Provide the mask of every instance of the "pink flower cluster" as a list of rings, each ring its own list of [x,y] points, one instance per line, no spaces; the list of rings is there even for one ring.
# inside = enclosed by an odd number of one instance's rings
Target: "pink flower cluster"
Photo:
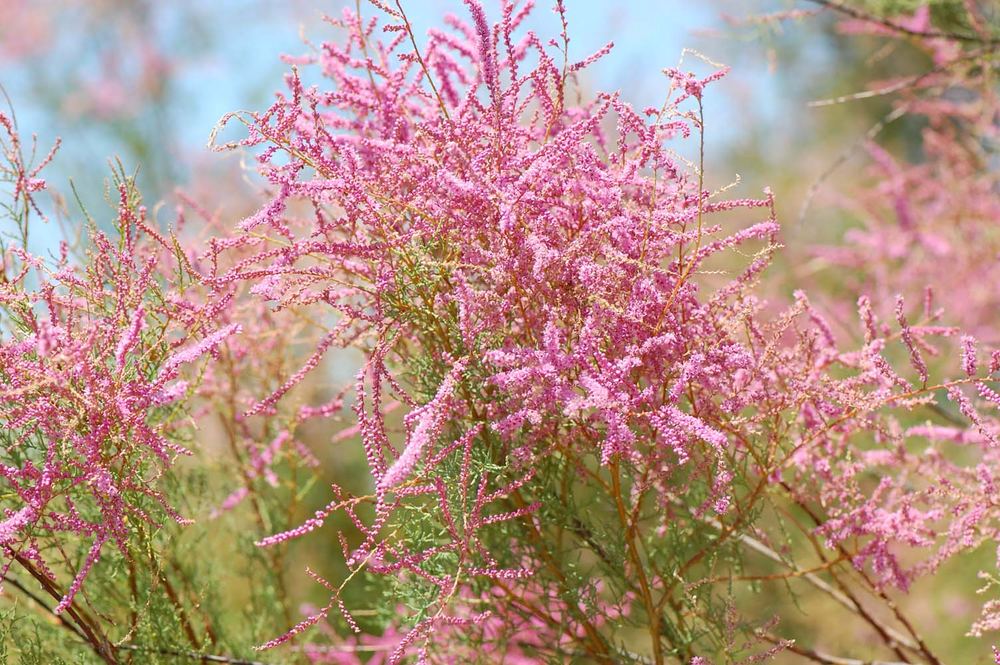
[[[107,546],[131,561],[135,534],[184,520],[161,488],[194,437],[185,422],[214,423],[236,464],[211,517],[248,509],[256,520],[255,542],[280,581],[283,553],[291,541],[336,524],[345,574],[339,583],[308,570],[328,602],[258,648],[268,650],[311,635],[293,649],[314,663],[497,662],[709,662],[703,654],[719,650],[750,664],[786,650],[824,662],[842,662],[772,633],[777,623],[741,606],[736,584],[808,582],[848,611],[900,661],[941,663],[893,597],[955,557],[1000,539],[998,341],[989,316],[997,301],[988,279],[996,270],[997,171],[980,165],[1000,118],[985,68],[964,68],[980,54],[935,30],[928,10],[892,21],[853,20],[845,29],[907,38],[928,49],[936,69],[891,91],[910,90],[900,109],[928,118],[922,163],[903,164],[872,143],[873,187],[847,202],[865,222],[843,245],[817,250],[827,264],[863,279],[846,306],[815,292],[771,293],[760,279],[780,245],[773,194],[733,199],[705,185],[703,96],[727,71],[666,69],[663,106],[636,110],[612,92],[584,96],[577,76],[612,47],[573,61],[563,1],[554,2],[562,34],[548,41],[525,27],[533,3],[502,0],[495,24],[479,0],[465,0],[469,21],[451,15],[420,44],[401,2],[372,1],[377,18],[346,11],[333,22],[346,37],[291,59],[285,89],[263,113],[229,115],[248,132],[223,148],[250,151],[269,190],[266,202],[231,229],[185,196],[169,233],[150,221],[129,180],[121,178],[115,236],[89,226],[88,250],[47,261],[26,251],[29,218],[43,214],[41,167],[25,164],[14,121],[0,114],[5,165],[0,175],[19,237],[2,247],[0,278],[0,544],[5,568],[24,567],[82,628],[78,599]],[[370,475],[361,493],[335,483],[331,502],[301,520],[302,468],[320,465],[298,433],[308,422],[336,442],[357,438]],[[302,397],[327,358],[343,347],[362,352],[354,382],[314,405]],[[977,635],[1000,627],[995,599],[970,631]],[[672,147],[697,142],[701,163],[686,165]],[[114,648],[95,637],[95,649],[112,663]],[[962,292],[940,309],[934,296]],[[284,502],[262,506],[271,489]],[[292,346],[312,344],[297,362]],[[341,410],[351,422],[333,432]],[[963,95],[937,95],[942,85]]]
[[[185,521],[157,489],[158,481],[178,455],[187,454],[179,406],[190,389],[180,374],[183,367],[214,351],[241,328],[237,323],[214,329],[217,303],[200,304],[184,299],[176,287],[187,277],[175,247],[151,227],[129,183],[121,182],[116,239],[92,228],[87,255],[77,258],[63,242],[60,257],[54,263],[28,253],[21,243],[4,246],[0,287],[0,313],[5,331],[0,341],[0,431],[0,474],[6,489],[0,507],[0,537],[5,573],[15,562],[57,589],[63,582],[55,572],[75,568],[75,576],[63,592],[54,612],[69,609],[106,544],[117,546],[125,558],[130,557],[128,538],[137,529],[156,528],[165,519]],[[28,168],[23,162],[14,123],[0,115],[8,140],[3,143],[12,200],[5,209],[18,212],[21,228],[27,228],[27,216],[41,211],[33,197],[42,187],[30,187],[41,167]],[[88,542],[86,556],[75,565],[69,542]]]
[[[287,307],[307,307],[339,319],[317,354],[335,344],[359,344],[367,358],[357,382],[355,411],[373,481],[373,518],[365,522],[343,495],[303,526],[265,540],[268,545],[314,530],[336,509],[346,509],[365,540],[343,553],[352,570],[424,581],[433,592],[415,617],[398,617],[393,626],[411,625],[388,660],[394,664],[413,651],[423,660],[458,648],[446,626],[462,625],[461,638],[482,645],[495,616],[511,627],[539,574],[565,583],[543,541],[568,528],[597,559],[624,570],[624,588],[603,594],[601,603],[628,602],[628,617],[648,626],[654,661],[663,662],[665,610],[683,603],[673,579],[708,558],[711,544],[672,571],[639,552],[665,552],[679,523],[696,532],[743,530],[764,501],[795,505],[810,518],[799,528],[854,565],[875,595],[891,584],[905,590],[916,577],[998,535],[992,473],[997,461],[994,393],[976,359],[976,342],[965,338],[961,378],[934,383],[925,356],[938,354],[933,338],[954,335],[926,295],[923,315],[910,324],[906,299],[880,294],[859,301],[862,348],[846,350],[823,315],[803,293],[774,318],[755,294],[756,281],[777,246],[772,198],[722,200],[673,157],[667,142],[702,134],[701,100],[706,85],[719,78],[666,69],[670,92],[662,108],[636,111],[614,94],[598,93],[590,102],[568,103],[576,72],[594,60],[569,61],[564,31],[561,66],[536,34],[517,30],[530,7],[504,2],[499,22],[489,27],[480,4],[470,0],[471,25],[449,16],[450,34],[434,30],[419,49],[403,9],[380,4],[388,43],[374,37],[380,23],[346,12],[336,23],[348,33],[346,44],[327,43],[295,63],[318,68],[330,87],[304,86],[297,69],[287,77],[288,90],[265,113],[237,117],[249,130],[239,147],[260,147],[259,171],[273,186],[273,200],[239,225],[244,234],[229,243],[260,250],[218,281],[248,281],[254,293]],[[534,470],[552,463],[607,498],[619,521],[616,561],[585,527],[553,525]],[[548,599],[563,608],[528,612],[535,634],[560,627],[584,651],[606,659],[623,645],[557,592]],[[906,241],[932,242],[935,235],[913,231],[904,194],[908,181],[943,211],[952,193],[925,187],[926,173],[880,179],[895,195]],[[494,517],[523,525],[520,539],[491,549],[482,508],[498,499],[507,506]],[[392,444],[384,412],[384,393],[410,408],[401,449]],[[935,405],[940,393],[954,404],[956,428],[904,423]],[[358,629],[337,588],[323,580],[333,595],[330,604],[266,648],[282,643],[339,608],[348,626]],[[435,511],[441,537],[428,540],[404,535],[412,510]],[[714,278],[705,266],[735,251],[751,255],[740,273]],[[896,247],[882,230],[855,247]],[[885,256],[858,256],[856,265],[889,266]],[[953,441],[976,450],[971,457],[943,452]],[[973,386],[988,406],[982,411],[965,393]],[[900,555],[906,549],[925,555],[907,567]],[[896,326],[876,316],[888,304]],[[901,353],[910,360],[905,371],[893,360]],[[914,633],[908,643],[930,654]],[[982,247],[964,238],[956,247]],[[547,643],[564,644],[557,631]]]

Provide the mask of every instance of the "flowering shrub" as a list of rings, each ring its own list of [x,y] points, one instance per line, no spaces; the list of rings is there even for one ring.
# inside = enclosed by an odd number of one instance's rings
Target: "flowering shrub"
[[[0,471],[3,481],[0,527],[4,580],[52,615],[103,661],[116,663],[127,649],[161,654],[192,653],[226,638],[219,618],[205,616],[205,628],[194,628],[192,615],[217,610],[200,585],[216,580],[186,559],[191,545],[182,542],[181,528],[189,529],[198,510],[192,496],[205,488],[194,472],[177,475],[179,459],[196,456],[201,464],[212,463],[197,446],[192,418],[202,409],[225,414],[224,402],[236,399],[219,364],[254,378],[245,348],[231,343],[244,329],[233,317],[243,313],[233,292],[206,289],[185,236],[157,231],[128,176],[116,172],[117,208],[113,233],[104,233],[88,215],[86,244],[76,248],[64,241],[54,261],[28,252],[28,234],[48,206],[38,199],[49,186],[39,173],[54,155],[55,149],[37,165],[29,164],[12,115],[0,114],[3,153],[7,236],[3,245],[0,365],[2,379]],[[232,468],[244,477],[243,495],[254,495],[256,474],[277,486],[276,467],[285,455],[275,448],[254,457],[257,446],[238,437],[239,425],[231,425]],[[247,337],[260,348],[261,327],[274,319],[247,319]],[[255,499],[257,517],[278,525],[287,519]],[[295,502],[276,495],[282,509],[293,513]],[[152,643],[138,647],[128,641],[134,636]],[[268,424],[255,434],[266,437],[274,428]],[[288,616],[273,598],[274,614]],[[121,573],[127,578],[127,591],[118,587]],[[188,596],[201,599],[188,608]],[[248,649],[246,636],[236,642]]]
[[[567,77],[590,62],[557,64],[536,36],[511,37],[523,15],[507,4],[500,23],[490,28],[479,5],[471,2],[472,24],[451,23],[458,36],[432,31],[426,50],[392,55],[414,43],[402,8],[384,8],[393,42],[376,43],[373,24],[346,13],[347,48],[331,44],[296,63],[320,65],[334,92],[303,87],[296,72],[289,77],[290,92],[264,114],[245,119],[251,132],[243,145],[266,145],[260,168],[277,190],[272,202],[240,225],[247,243],[265,243],[257,263],[222,278],[255,280],[255,292],[286,305],[329,305],[341,318],[306,369],[333,343],[361,339],[368,358],[358,378],[355,412],[375,486],[368,498],[341,495],[313,520],[262,544],[281,542],[319,527],[330,510],[347,508],[365,540],[344,552],[351,570],[391,576],[386,594],[411,609],[389,623],[410,628],[389,658],[458,654],[462,644],[559,659],[581,652],[599,659],[628,660],[636,629],[647,631],[651,658],[685,657],[726,644],[725,626],[711,624],[718,591],[705,581],[747,544],[739,536],[758,529],[755,542],[773,552],[759,512],[792,504],[810,517],[799,530],[826,538],[834,560],[854,563],[866,585],[883,598],[890,583],[902,588],[951,553],[990,537],[982,506],[994,427],[959,389],[977,379],[973,342],[967,342],[966,378],[932,385],[920,349],[949,329],[907,324],[903,301],[897,302],[897,333],[877,322],[866,299],[860,302],[866,340],[860,350],[840,350],[828,325],[803,295],[777,320],[761,319],[752,287],[775,247],[773,214],[727,235],[714,220],[721,211],[770,207],[769,199],[725,201],[706,191],[664,149],[664,140],[701,133],[700,98],[717,73],[703,78],[668,69],[672,93],[662,110],[637,114],[613,95],[599,95],[589,105],[566,105]],[[938,441],[942,432],[933,426],[906,430],[896,413],[918,412],[944,390],[974,424],[964,440],[984,448],[978,465],[960,467],[906,450],[903,434]],[[730,282],[698,279],[703,264],[715,255],[753,241],[763,242],[745,270]],[[276,646],[337,609],[347,627],[361,630],[341,600],[342,589],[322,580],[334,593],[330,604],[268,646]],[[409,408],[399,446],[393,446],[382,411],[384,391]],[[919,383],[911,385],[882,355],[894,343],[908,349]],[[895,552],[898,545],[929,547],[940,546],[928,562],[907,570]],[[941,530],[942,515],[975,507],[967,526]],[[284,215],[290,199],[312,202],[312,220]],[[912,475],[931,480],[928,491],[915,496],[908,490]],[[360,500],[373,504],[368,522],[353,511]],[[914,633],[903,643],[934,658]],[[538,64],[525,72],[529,53]]]
[[[50,611],[107,663],[138,651],[151,658],[256,663],[220,653],[255,648],[284,662],[761,662],[782,653],[823,663],[856,662],[822,652],[822,635],[788,635],[793,608],[763,604],[802,582],[864,628],[870,653],[904,662],[943,663],[900,599],[951,559],[998,540],[997,469],[1000,352],[945,324],[929,290],[920,300],[908,293],[917,265],[904,255],[864,254],[897,242],[877,224],[888,191],[900,220],[916,218],[905,195],[929,167],[977,174],[961,181],[983,198],[949,247],[981,251],[969,238],[988,237],[990,174],[972,170],[952,146],[905,174],[878,148],[871,149],[889,175],[869,197],[875,214],[864,242],[823,255],[858,269],[873,264],[879,289],[850,297],[855,324],[832,326],[819,295],[769,293],[760,278],[780,246],[773,194],[734,199],[705,185],[703,98],[727,71],[704,61],[702,75],[669,68],[663,107],[637,110],[611,92],[583,98],[575,77],[612,48],[573,61],[563,2],[554,3],[563,33],[549,41],[522,27],[533,7],[505,0],[493,25],[478,0],[466,0],[470,20],[448,17],[420,48],[403,5],[373,2],[375,19],[348,10],[332,22],[345,37],[286,60],[295,66],[269,110],[223,118],[246,126],[246,137],[219,147],[252,151],[271,198],[231,230],[186,198],[173,233],[149,222],[130,181],[120,177],[116,236],[91,229],[89,251],[75,260],[66,248],[54,266],[26,252],[27,221],[45,184],[22,159],[15,126],[5,118],[12,214],[21,236],[4,254],[4,516],[0,533],[8,568],[20,566],[58,603]],[[176,499],[223,532],[253,538],[258,551],[242,553],[268,581],[252,606],[269,621],[241,633],[210,612],[191,575],[180,594],[160,571],[178,563],[186,518]],[[292,594],[283,576],[291,544],[333,530],[342,550],[339,578],[308,568],[326,602],[292,618]],[[298,507],[323,460],[301,441],[310,429],[337,441],[358,440],[368,478],[336,478],[326,505],[303,519]],[[210,506],[194,506],[183,483],[198,476],[175,459],[190,452],[209,465],[223,447],[229,464]],[[337,348],[361,352],[355,380],[339,391],[308,391],[326,356]],[[904,23],[850,9],[851,18],[939,46],[948,36],[913,18]],[[128,592],[106,566],[99,599],[86,591],[108,549],[128,571]],[[929,218],[950,204],[944,187],[920,191]],[[998,626],[995,600],[970,631],[978,635]],[[695,143],[701,163],[687,165],[669,146]],[[964,81],[985,83],[988,59],[951,53],[979,63]],[[929,143],[948,147],[948,125],[937,115]],[[212,422],[226,444],[219,448],[194,430]],[[963,319],[985,340],[986,318]]]

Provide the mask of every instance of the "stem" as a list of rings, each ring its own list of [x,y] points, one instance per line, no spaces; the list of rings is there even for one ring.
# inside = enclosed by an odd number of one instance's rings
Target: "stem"
[[[414,52],[423,72],[427,79],[437,100],[439,106],[446,120],[450,121],[450,116],[447,109],[421,54],[416,42],[412,27],[404,11],[400,0],[396,0],[396,5],[399,11],[407,33],[410,39]]]
[[[87,612],[75,605],[75,601],[66,608],[66,612],[73,620],[79,630],[74,632],[82,633],[85,640],[94,652],[108,665],[118,665],[118,660],[114,654],[113,647],[103,635],[96,623]],[[41,584],[43,589],[55,600],[61,601],[63,595],[51,580],[40,571],[35,568],[31,561],[25,558],[20,554],[14,553],[14,559],[33,577]],[[57,617],[63,626],[69,626],[61,617],[55,614],[53,609],[48,608],[45,604],[40,604],[51,614]]]
[[[992,45],[1000,45],[1000,39],[994,38],[989,38],[961,33],[947,32],[932,30],[917,30],[907,27],[865,11],[830,0],[806,0],[813,3],[853,18],[878,24],[899,33],[915,37],[926,38],[932,38]]]
[[[3,579],[4,583],[9,584],[15,588],[47,612],[47,613],[52,614],[56,622],[62,627],[67,629],[83,641],[88,641],[83,632],[75,625],[65,620],[62,616],[54,614],[53,609],[41,598],[24,585],[17,580],[6,575]]]
[[[704,193],[705,145],[704,115],[702,101],[700,97],[696,97],[698,104],[699,130],[699,153],[698,186],[697,231],[695,246],[692,252],[690,261],[684,266],[681,256],[678,260],[679,267],[683,265],[682,271],[679,275],[667,301],[661,310],[660,314],[654,328],[654,332],[658,334],[661,328],[665,316],[672,305],[678,293],[693,269],[698,260],[698,253],[701,247],[703,227]]]
[[[642,560],[636,546],[634,532],[630,527],[630,521],[629,514],[625,507],[621,492],[620,467],[617,459],[610,463],[610,472],[612,483],[612,493],[620,520],[625,533],[625,538],[629,556],[637,574],[643,603],[649,620],[649,632],[655,665],[661,665],[665,662],[660,639],[660,622],[661,616],[658,604],[654,603]]]
[[[119,645],[115,645],[114,649],[127,651],[151,653],[181,657],[206,663],[221,663],[231,665],[270,665],[262,661],[249,660],[222,655],[204,654],[190,651],[186,651],[167,649],[163,649],[131,644],[123,644]]]
[[[758,633],[758,636],[765,640],[774,644],[783,645],[787,650],[816,662],[826,665],[907,665],[899,661],[892,661],[872,660],[864,661],[856,659],[840,657],[824,653],[819,651],[797,646],[791,641],[779,638],[768,633]]]
[[[863,570],[857,571],[878,597],[882,599],[896,618],[906,629],[917,645],[917,650],[933,665],[942,665],[942,663],[930,649],[919,635],[911,623],[905,616],[892,599],[882,590],[878,587]],[[808,507],[797,501],[797,503],[817,527],[823,523],[818,516]],[[843,545],[838,545],[836,549],[843,554],[848,554]],[[786,483],[782,482],[782,486],[793,496],[792,490]],[[834,577],[842,587],[846,589],[836,576]],[[856,604],[860,605],[856,599],[852,598]],[[903,656],[897,650],[897,655]]]

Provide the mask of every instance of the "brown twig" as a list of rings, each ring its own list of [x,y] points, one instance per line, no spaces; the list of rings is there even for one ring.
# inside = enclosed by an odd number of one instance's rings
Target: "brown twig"
[[[877,24],[899,33],[915,37],[941,39],[989,45],[994,46],[1000,45],[1000,39],[967,34],[934,30],[917,30],[854,7],[830,0],[806,0],[813,3],[850,17]]]
[[[84,640],[100,658],[110,665],[117,665],[112,646],[105,636],[101,633],[100,629],[87,612],[72,602],[65,611],[76,623],[77,630],[72,631],[82,636]],[[35,567],[32,562],[19,553],[13,553],[13,557],[23,569],[29,573],[54,600],[61,601],[64,594],[58,589],[53,581]],[[46,605],[41,604],[49,613],[59,618],[63,626],[72,630],[65,621]]]
[[[410,39],[414,54],[437,100],[439,106],[446,120],[450,121],[450,115],[442,98],[427,67],[418,47],[412,27],[404,11],[400,0],[396,0],[396,5],[399,11],[400,16],[404,23],[405,29]]]
[[[220,663],[230,665],[271,665],[262,661],[249,660],[221,655],[205,654],[196,652],[155,648],[145,647],[140,645],[128,644],[121,644],[114,647],[119,650],[138,652],[153,653],[181,657],[199,661],[205,663]]]
[[[777,637],[768,633],[761,632],[757,635],[763,639],[774,644],[780,644],[788,651],[825,665],[907,665],[899,661],[869,660],[862,660],[837,656],[795,645],[793,641]]]
[[[55,614],[52,608],[41,598],[24,585],[17,580],[8,576],[4,576],[3,582],[13,587],[19,591],[48,613],[52,615],[60,626],[68,630],[78,637],[82,641],[87,641],[86,637],[77,626],[67,621],[61,616]]]
[[[864,570],[858,569],[858,573],[876,595],[886,604],[897,620],[907,631],[912,637],[916,645],[915,651],[921,654],[933,665],[943,665],[941,660],[935,655],[894,601],[889,597],[887,593],[871,580]],[[795,502],[805,512],[813,523],[818,527],[823,523],[820,517],[802,502]],[[785,482],[781,483],[790,496],[794,496],[792,490]],[[848,554],[846,549],[842,544],[837,546],[838,551],[843,554]],[[860,607],[860,602],[852,598],[856,604]],[[841,583],[842,588],[846,591],[846,587]],[[905,641],[899,643],[906,645]]]

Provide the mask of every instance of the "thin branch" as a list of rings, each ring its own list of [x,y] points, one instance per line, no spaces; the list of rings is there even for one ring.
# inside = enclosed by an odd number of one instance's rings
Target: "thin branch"
[[[82,641],[87,642],[87,639],[83,632],[75,625],[65,620],[64,617],[55,614],[52,608],[41,598],[17,580],[8,576],[4,576],[3,582],[15,588],[54,617],[57,623],[71,632]]]
[[[796,654],[825,665],[908,665],[899,661],[869,660],[862,660],[837,656],[795,645],[794,641],[783,639],[768,633],[761,632],[757,635],[767,641],[776,644],[780,644],[790,651]]]
[[[129,644],[114,645],[117,650],[151,653],[174,656],[180,657],[207,663],[220,663],[230,665],[272,665],[263,661],[249,660],[220,655],[204,654],[196,652],[145,647],[139,645]]]
[[[843,95],[833,98],[811,101],[807,103],[807,107],[814,108],[828,106],[887,95],[910,88],[916,88],[929,78],[935,75],[946,72],[957,65],[969,62],[974,62],[982,58],[989,58],[994,54],[988,49],[983,48],[969,51],[961,57],[956,58],[935,67],[921,74],[909,77],[895,83],[879,88]]]
[[[436,86],[429,70],[421,54],[411,25],[404,11],[400,0],[396,0],[396,4],[408,35],[414,50],[414,54],[437,100],[439,106],[446,120],[450,121],[450,116],[446,106]]]
[[[110,643],[102,633],[99,627],[86,611],[71,602],[65,611],[76,623],[76,627],[84,640],[99,657],[110,665],[115,665],[116,661]],[[61,601],[64,595],[47,576],[37,569],[29,559],[7,547],[5,548],[22,568],[28,572],[54,600]],[[46,605],[41,605],[53,616],[63,619]]]
[[[271,665],[262,661],[248,660],[221,655],[205,654],[196,652],[148,647],[126,643],[124,644],[107,644],[112,650],[152,653],[181,657],[206,663],[220,663],[228,665]],[[67,621],[61,616],[54,613],[53,609],[41,598],[17,580],[8,576],[4,576],[3,581],[16,589],[30,599],[54,618],[59,625],[73,633],[81,641],[91,647],[95,646],[78,627]]]
[[[877,24],[899,33],[915,37],[941,39],[996,46],[1000,45],[1000,38],[988,38],[975,35],[934,30],[917,30],[900,24],[893,21],[853,7],[830,0],[806,0],[813,3],[850,17]]]
[[[803,200],[798,217],[798,223],[802,224],[814,198],[828,178],[839,168],[849,160],[863,145],[872,140],[888,125],[902,117],[909,109],[909,104],[903,104],[895,109],[880,120],[874,125],[859,139],[854,142],[835,159],[816,179],[810,186]]]
[[[869,586],[885,603],[899,622],[907,631],[919,647],[915,650],[921,654],[933,665],[943,665],[941,660],[935,655],[897,605],[878,585],[871,580],[864,570],[858,568],[857,572]],[[799,503],[799,507],[807,514],[812,522],[818,527],[822,524],[821,519],[806,505]],[[780,482],[789,495],[794,496],[793,490],[784,482]],[[843,544],[839,544],[836,549],[841,553],[846,555],[847,551]],[[841,583],[842,588],[846,591],[846,587]],[[859,601],[854,601],[860,606]]]
[[[800,577],[828,595],[853,613],[857,613],[861,610],[858,603],[828,583],[816,574],[798,569],[785,560],[775,551],[760,541],[746,534],[737,534],[737,538],[743,545],[788,568]],[[880,626],[889,637],[905,647],[915,651],[919,651],[918,644],[905,635],[889,626]],[[702,517],[702,521],[712,527],[721,530],[724,526],[714,519]]]

